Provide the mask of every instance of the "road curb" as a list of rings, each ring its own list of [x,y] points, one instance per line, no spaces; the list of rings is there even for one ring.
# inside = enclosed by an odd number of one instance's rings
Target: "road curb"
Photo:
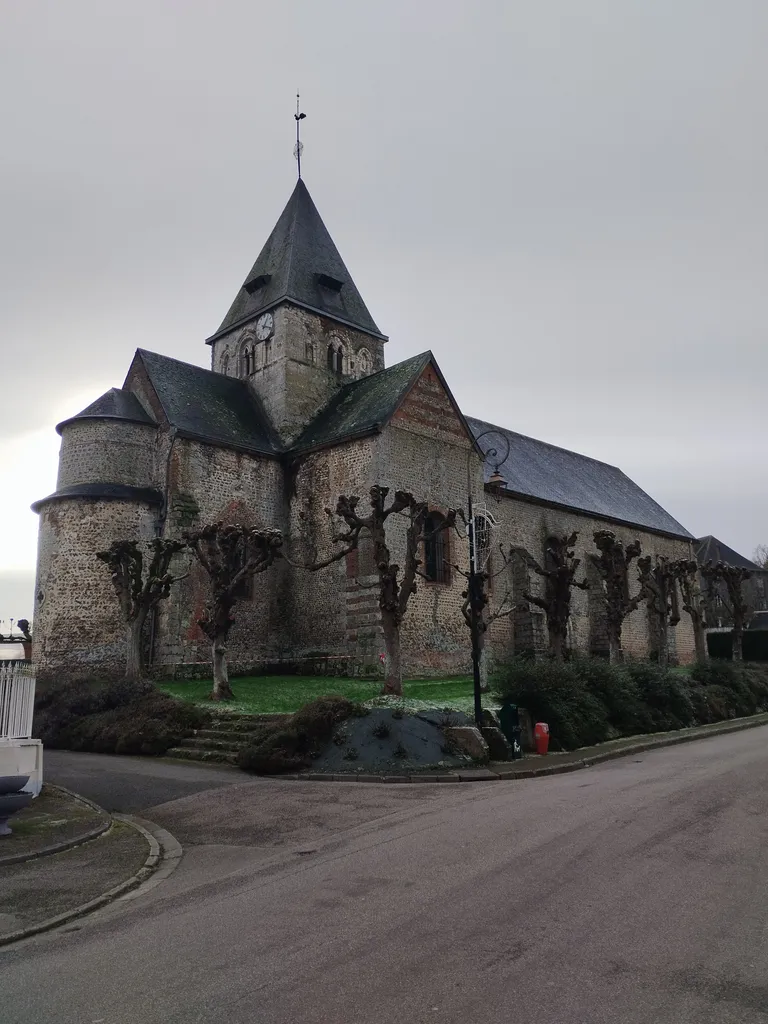
[[[177,867],[183,849],[171,834],[148,822],[126,815],[110,816],[109,827],[115,820],[127,824],[142,834],[149,846],[149,853],[143,865],[136,873],[106,892],[79,906],[40,923],[0,936],[0,947],[7,946],[36,935],[53,930],[71,921],[89,914],[117,900],[139,895],[169,875]],[[156,881],[152,876],[160,874],[165,856],[165,848],[160,839],[167,837],[168,846],[168,870]],[[80,799],[106,814],[103,808],[84,798]],[[56,787],[70,793],[64,787]]]
[[[112,817],[103,809],[88,799],[61,786],[46,783],[46,788],[56,790],[88,806],[102,815],[106,819],[82,835],[49,845],[31,853],[10,855],[5,857],[0,857],[0,867],[21,863],[65,851],[99,837],[112,826]]]
[[[382,775],[364,774],[359,776],[329,773],[289,774],[277,776],[260,776],[276,781],[334,782],[391,784],[412,782],[440,784],[447,782],[474,783],[496,781],[518,781],[569,773],[580,770],[611,760],[651,750],[768,725],[768,712],[757,716],[732,720],[707,727],[697,727],[655,739],[651,738],[626,746],[601,752],[569,762],[509,772],[495,772],[491,769],[467,769],[453,773],[431,773],[404,775]]]

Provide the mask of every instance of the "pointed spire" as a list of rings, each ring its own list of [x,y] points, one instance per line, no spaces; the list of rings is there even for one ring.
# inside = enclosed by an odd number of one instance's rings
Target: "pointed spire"
[[[208,339],[209,343],[234,327],[252,320],[262,312],[286,300],[379,338],[384,338],[367,309],[303,181],[299,178],[290,199],[217,332]]]

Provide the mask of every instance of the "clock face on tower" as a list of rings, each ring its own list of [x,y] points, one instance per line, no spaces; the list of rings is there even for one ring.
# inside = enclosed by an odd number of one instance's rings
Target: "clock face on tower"
[[[257,320],[256,329],[256,335],[259,341],[263,341],[267,339],[272,335],[274,327],[274,321],[271,313],[265,313]]]

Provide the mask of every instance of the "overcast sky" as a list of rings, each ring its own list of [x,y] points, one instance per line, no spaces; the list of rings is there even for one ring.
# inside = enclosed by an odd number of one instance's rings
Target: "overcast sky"
[[[0,618],[31,614],[37,521],[28,503],[54,490],[58,441],[53,426],[123,380],[137,345],[207,366],[205,338],[216,329],[294,186],[293,117],[296,87],[302,91],[305,180],[376,322],[389,337],[387,364],[431,347],[464,411],[618,465],[695,535],[712,533],[747,555],[768,537],[766,460],[768,296],[768,4],[763,0],[391,0],[384,2],[220,0],[0,0],[0,344],[2,351],[0,494]]]

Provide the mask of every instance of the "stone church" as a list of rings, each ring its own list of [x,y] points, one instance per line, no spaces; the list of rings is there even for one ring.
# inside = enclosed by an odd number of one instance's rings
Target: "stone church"
[[[33,505],[40,518],[34,633],[38,677],[110,677],[124,671],[124,634],[108,570],[94,555],[115,540],[177,535],[188,529],[219,520],[281,529],[293,564],[331,553],[330,524],[324,510],[342,494],[366,496],[373,483],[411,491],[430,505],[434,525],[451,508],[466,508],[468,485],[481,512],[480,533],[493,576],[492,605],[506,602],[515,611],[494,621],[489,633],[488,654],[498,663],[518,651],[544,650],[547,642],[543,616],[521,596],[541,588],[541,579],[524,568],[507,569],[499,560],[499,544],[524,546],[541,563],[546,537],[576,531],[582,570],[595,586],[575,592],[569,642],[578,651],[603,653],[606,643],[602,605],[588,556],[596,529],[611,529],[626,542],[640,540],[644,553],[691,558],[691,534],[617,468],[468,416],[458,407],[431,351],[386,368],[386,338],[363,301],[301,178],[218,330],[209,337],[211,370],[138,348],[122,384],[56,427],[62,439],[56,491]],[[370,558],[364,545],[344,561],[316,573],[282,562],[257,578],[238,606],[229,644],[230,670],[297,669],[305,672],[376,673],[383,648]],[[460,673],[469,668],[469,635],[460,611],[465,580],[453,567],[468,566],[466,537],[438,533],[422,564],[428,580],[421,581],[403,622],[403,660],[407,674]],[[195,565],[149,623],[145,644],[153,675],[166,678],[209,674],[210,646],[196,624],[206,599],[206,581]],[[654,639],[643,604],[624,623],[624,648],[637,657],[653,652]],[[671,633],[672,656],[683,662],[693,655],[692,631],[685,615]],[[505,480],[501,492],[492,494],[484,483],[495,468]],[[391,547],[396,554],[403,542],[403,527],[391,518]],[[482,456],[489,448],[508,454],[500,466]]]

